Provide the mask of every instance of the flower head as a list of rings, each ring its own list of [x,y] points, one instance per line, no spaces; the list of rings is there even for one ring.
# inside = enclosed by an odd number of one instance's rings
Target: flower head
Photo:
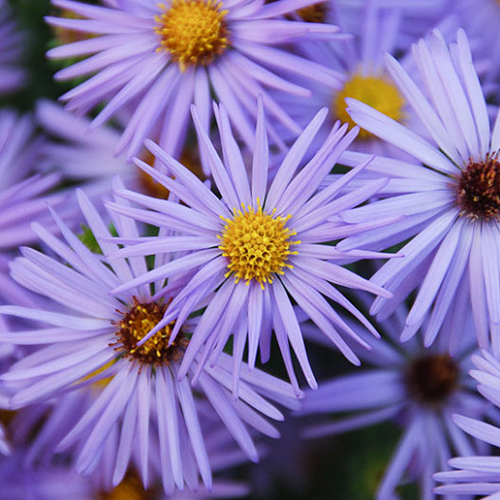
[[[500,274],[498,270],[500,229],[498,217],[500,188],[498,153],[500,146],[500,113],[491,132],[486,105],[479,81],[474,69],[467,40],[463,31],[458,32],[457,43],[449,49],[437,30],[426,40],[420,40],[414,51],[426,95],[391,56],[387,58],[387,67],[409,104],[421,119],[427,130],[428,140],[372,108],[353,100],[349,102],[353,120],[385,141],[397,147],[414,158],[412,163],[388,158],[376,159],[367,170],[379,175],[389,175],[391,179],[382,195],[384,199],[350,213],[343,220],[354,222],[374,220],[382,213],[397,213],[403,215],[403,219],[377,233],[370,231],[342,242],[340,248],[360,247],[379,249],[406,241],[401,251],[405,258],[387,263],[373,276],[372,281],[393,292],[394,300],[376,299],[371,312],[386,318],[412,290],[419,287],[418,296],[408,316],[401,338],[408,339],[421,327],[429,313],[431,319],[426,324],[425,342],[428,346],[435,338],[447,311],[451,308],[467,308],[472,306],[480,346],[488,346],[491,338],[494,349],[498,350],[500,311],[497,304],[500,293]],[[347,163],[360,161],[360,155],[351,153],[341,159]]]
[[[487,455],[475,455],[469,452],[466,456],[450,459],[448,463],[456,470],[442,472],[435,474],[434,479],[447,484],[438,487],[434,490],[441,495],[476,495],[482,498],[494,498],[500,493],[500,464],[498,458],[491,453]],[[492,412],[482,418],[474,418],[461,414],[452,415],[454,422],[461,430],[478,440],[496,447],[500,446],[500,430],[498,426],[500,415],[498,411],[500,404],[499,394],[500,384],[500,362],[487,351],[483,351],[482,355],[475,355],[473,359],[476,369],[470,371],[471,376],[479,382],[477,391],[494,405],[496,411]],[[491,423],[484,421],[489,419]]]
[[[468,373],[470,366],[470,355],[475,347],[475,339],[470,314],[468,318],[465,339],[458,337],[454,349],[454,354],[450,354],[447,343],[448,336],[444,335],[430,348],[424,348],[422,338],[419,334],[406,344],[400,344],[398,340],[402,315],[396,314],[380,326],[384,338],[374,345],[372,351],[361,353],[365,367],[354,373],[323,382],[318,390],[306,393],[302,413],[309,415],[321,415],[322,421],[329,417],[335,417],[333,421],[313,425],[305,433],[311,437],[319,437],[353,430],[387,421],[391,421],[403,427],[402,435],[384,474],[380,481],[375,498],[382,500],[393,497],[398,485],[404,482],[407,476],[421,485],[421,498],[434,498],[429,495],[432,474],[445,467],[448,459],[455,454],[463,455],[473,453],[477,450],[473,440],[466,439],[466,435],[455,427],[451,416],[458,411],[477,418],[483,416],[490,407],[474,393]],[[454,329],[456,318],[448,314],[442,329]]]
[[[263,111],[261,106],[257,131],[257,144],[251,174],[247,173],[242,156],[233,137],[225,107],[216,109],[225,161],[220,159],[194,113],[201,145],[201,156],[208,159],[220,198],[153,143],[148,145],[172,177],[161,175],[139,161],[139,165],[183,202],[181,206],[175,199],[163,201],[126,191],[117,194],[145,208],[126,207],[113,204],[109,206],[120,213],[160,227],[160,236],[143,240],[117,240],[128,246],[119,252],[124,256],[157,255],[181,256],[164,265],[157,265],[151,271],[116,289],[118,293],[171,275],[186,284],[173,300],[169,310],[153,332],[171,322],[176,314],[184,318],[198,310],[204,310],[186,352],[180,374],[184,374],[195,354],[203,350],[205,358],[214,362],[230,337],[234,336],[234,355],[239,365],[248,339],[250,365],[254,366],[259,345],[263,360],[268,359],[272,330],[274,329],[290,378],[296,383],[288,343],[292,346],[310,385],[316,386],[307,357],[298,319],[290,298],[314,321],[328,338],[354,363],[359,361],[338,331],[360,340],[327,302],[332,300],[348,310],[376,334],[356,308],[334,288],[335,283],[378,293],[382,291],[338,264],[360,258],[382,256],[363,252],[341,253],[329,242],[363,228],[343,225],[335,215],[357,204],[378,190],[384,181],[375,181],[367,191],[338,195],[342,188],[362,169],[363,164],[324,191],[319,187],[357,131],[348,132],[337,123],[320,149],[305,166],[303,158],[325,118],[326,110],[322,110],[294,144],[277,170],[272,182],[268,183],[268,152]],[[239,373],[238,366],[234,373],[236,387]],[[178,233],[166,234],[167,228],[175,229]]]
[[[20,90],[26,83],[27,77],[26,70],[20,66],[20,60],[25,49],[24,45],[26,41],[19,29],[16,22],[13,18],[11,10],[8,4],[7,0],[0,0],[0,94],[12,93]]]
[[[338,86],[338,73],[281,48],[279,44],[294,45],[297,41],[334,36],[337,27],[286,20],[282,15],[313,3],[317,0],[302,0],[298,3],[282,0],[265,6],[261,1],[174,0],[163,2],[134,0],[107,7],[99,7],[68,0],[53,0],[54,5],[78,14],[82,19],[47,18],[52,25],[99,36],[58,47],[49,52],[49,57],[60,58],[83,56],[88,58],[56,73],[57,79],[71,79],[97,73],[62,97],[72,111],[86,112],[103,101],[109,101],[95,120],[93,125],[100,125],[128,105],[133,113],[118,147],[119,152],[125,150],[130,157],[139,151],[146,137],[154,138],[168,152],[176,157],[180,155],[190,123],[190,105],[196,102],[204,129],[208,131],[212,117],[211,108],[212,91],[220,102],[226,103],[231,120],[243,141],[250,146],[254,145],[253,126],[255,122],[257,97],[261,94],[274,120],[294,135],[300,132],[298,125],[276,104],[269,91],[274,89],[295,95],[310,95],[309,88],[292,83],[298,74],[308,73],[311,79],[332,86]],[[272,122],[267,125],[275,143],[284,146]]]
[[[240,399],[236,402],[230,392],[232,359],[224,353],[217,362],[198,371],[198,384],[195,393],[189,384],[203,353],[196,356],[186,378],[179,380],[179,366],[198,319],[175,318],[150,335],[158,323],[171,309],[171,300],[180,290],[178,279],[160,280],[152,287],[140,285],[132,287],[126,292],[111,296],[111,290],[147,272],[146,259],[111,257],[119,248],[112,240],[108,224],[81,190],[78,195],[80,208],[100,250],[95,254],[53,213],[65,241],[59,240],[38,224],[33,226],[42,241],[53,253],[53,258],[31,248],[22,248],[23,255],[11,263],[11,276],[21,284],[48,299],[46,307],[35,308],[10,305],[0,307],[1,314],[34,321],[33,326],[22,331],[2,331],[0,341],[41,346],[15,364],[1,377],[15,393],[11,399],[11,408],[17,408],[43,401],[98,381],[105,381],[104,387],[73,424],[58,446],[59,451],[77,446],[76,470],[87,475],[96,468],[105,449],[112,449],[107,458],[114,457],[103,472],[108,474],[107,482],[116,485],[122,480],[130,462],[138,463],[142,480],[146,485],[151,464],[158,464],[165,491],[171,494],[175,489],[196,488],[198,475],[208,489],[212,483],[211,470],[199,417],[208,407],[217,414],[247,456],[257,461],[257,451],[246,425],[276,438],[278,434],[265,417],[281,420],[283,415],[267,398],[292,407],[296,405],[295,393],[289,385],[258,370],[250,371],[247,366],[241,366]],[[128,219],[115,214],[112,220],[119,236],[125,239],[139,237],[138,227]],[[123,189],[123,184],[116,180],[116,189]],[[127,202],[117,200],[118,205],[128,206]],[[175,327],[177,333],[175,340],[171,334]],[[162,289],[162,297],[154,292]]]

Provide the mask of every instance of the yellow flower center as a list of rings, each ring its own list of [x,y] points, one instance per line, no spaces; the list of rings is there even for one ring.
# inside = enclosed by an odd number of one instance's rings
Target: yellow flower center
[[[264,283],[272,283],[274,274],[284,274],[284,267],[293,268],[291,264],[287,263],[289,256],[299,253],[290,249],[291,245],[299,244],[301,241],[290,241],[290,238],[297,233],[289,229],[286,225],[291,216],[275,216],[275,208],[270,215],[263,211],[258,199],[258,210],[256,211],[250,206],[246,207],[242,204],[242,210],[233,209],[235,214],[233,218],[222,218],[225,222],[223,233],[219,237],[222,241],[220,247],[223,256],[229,258],[227,277],[234,273],[237,282],[243,279],[248,285],[253,278],[264,288]]]
[[[224,20],[227,10],[221,10],[222,3],[212,0],[205,1],[201,0],[172,0],[170,7],[159,3],[159,7],[165,12],[160,15],[155,16],[156,25],[153,31],[161,37],[159,50],[164,50],[170,53],[172,59],[178,63],[183,72],[188,65],[208,64],[225,51],[229,44],[227,27]]]
[[[157,497],[152,490],[145,491],[139,479],[134,475],[127,475],[123,481],[112,490],[109,492],[102,492],[98,493],[96,500],[150,500]]]
[[[164,318],[167,305],[158,302],[140,303],[134,296],[134,304],[126,314],[121,313],[124,318],[118,323],[119,328],[117,335],[119,339],[118,343],[125,348],[125,355],[145,364],[155,365],[172,361],[179,361],[187,347],[188,341],[181,336],[169,346],[170,336],[175,323],[170,323],[157,332],[143,344],[139,346],[139,342]]]
[[[347,106],[345,100],[347,97],[356,99],[368,105],[389,117],[397,121],[401,121],[403,117],[403,107],[405,103],[404,99],[395,85],[385,78],[380,76],[366,76],[359,74],[354,74],[351,79],[346,82],[343,88],[335,97],[333,103],[333,112],[334,116],[342,121],[354,126],[354,122],[346,110]],[[374,137],[368,131],[361,129],[358,137],[361,139],[369,139]]]

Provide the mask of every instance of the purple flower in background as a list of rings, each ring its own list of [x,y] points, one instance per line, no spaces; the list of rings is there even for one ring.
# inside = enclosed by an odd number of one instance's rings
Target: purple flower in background
[[[384,68],[383,59],[385,51],[393,54],[400,27],[399,21],[401,12],[395,9],[387,10],[378,8],[377,2],[371,0],[355,5],[336,2],[322,4],[329,14],[330,21],[338,25],[346,33],[354,32],[356,36],[348,36],[335,43],[325,43],[319,47],[314,44],[301,44],[297,50],[319,64],[333,69],[342,75],[342,83],[336,88],[326,86],[321,82],[311,82],[312,96],[304,98],[276,92],[277,99],[286,111],[303,126],[324,106],[330,110],[329,118],[324,125],[323,137],[337,120],[347,123],[352,127],[356,125],[347,112],[346,98],[354,98],[369,105],[400,122],[407,122],[409,118],[404,98]],[[389,154],[387,148],[394,149],[362,129],[351,147],[372,154]],[[305,73],[297,80],[305,85],[309,80],[309,75]]]
[[[56,453],[57,445],[78,422],[92,406],[109,383],[110,379],[101,379],[59,396],[45,403],[39,403],[19,410],[9,426],[12,433],[13,446],[22,452],[23,469],[36,471],[45,469],[56,463],[64,463],[73,468],[75,458],[81,450],[82,442],[61,453]],[[133,471],[141,470],[141,446],[144,446],[137,434],[131,438],[132,451],[130,465],[115,455],[124,452],[123,443],[120,439],[120,426],[128,423],[124,420],[112,426],[95,469],[88,477],[88,482],[92,487],[96,499],[115,495],[120,499],[119,492],[123,493],[124,499],[129,500],[125,492],[130,489],[130,498],[148,498],[163,499],[160,458],[150,461],[147,477],[143,475],[144,483]],[[247,462],[248,458],[235,442],[232,436],[211,405],[205,401],[197,400],[197,408],[205,446],[211,469],[216,476],[209,492],[192,471],[187,471],[186,478],[188,493],[175,492],[168,498],[177,498],[234,497],[248,495],[248,486],[241,482],[224,479],[230,470]],[[159,457],[158,442],[159,436],[154,432],[150,432],[147,445],[151,456]],[[151,410],[150,429],[157,428],[157,422]],[[120,479],[122,467],[126,468],[125,478]],[[180,439],[188,441],[188,437],[182,435]],[[132,496],[132,492],[136,492],[136,496]]]
[[[475,444],[453,424],[452,414],[458,411],[474,417],[482,417],[489,406],[473,391],[473,382],[467,374],[470,365],[470,355],[475,348],[475,337],[472,326],[472,319],[469,314],[465,336],[454,336],[453,356],[449,354],[448,335],[441,336],[431,348],[424,348],[421,336],[417,335],[407,343],[400,344],[398,337],[406,311],[400,310],[380,326],[384,338],[373,344],[373,351],[360,353],[365,367],[354,372],[322,383],[317,391],[308,391],[304,399],[302,413],[309,415],[328,415],[337,417],[333,422],[313,425],[306,433],[309,437],[318,437],[350,431],[390,420],[403,427],[403,433],[378,487],[376,498],[380,500],[396,498],[396,487],[407,479],[420,483],[421,499],[431,499],[432,474],[445,467],[448,459],[456,454],[463,455],[476,452]],[[459,318],[448,315],[442,328],[454,332]]]
[[[280,44],[293,44],[299,41],[326,37],[331,38],[337,29],[333,26],[295,22],[284,19],[281,15],[312,3],[317,0],[282,0],[266,5],[257,0],[175,0],[159,3],[155,0],[129,0],[116,7],[100,7],[67,0],[53,0],[54,5],[78,15],[85,19],[46,18],[51,25],[98,36],[56,48],[48,53],[53,58],[87,57],[81,61],[57,73],[56,78],[63,80],[94,75],[62,97],[70,109],[79,113],[86,113],[104,100],[107,104],[93,122],[98,126],[129,104],[133,112],[118,148],[119,152],[126,150],[128,157],[138,152],[146,137],[153,137],[168,152],[175,156],[180,155],[190,120],[190,105],[195,102],[204,130],[208,131],[211,121],[212,92],[227,105],[230,118],[243,140],[253,146],[257,96],[262,95],[270,116],[295,134],[301,129],[276,103],[268,91],[272,88],[298,95],[309,95],[310,91],[293,83],[290,78],[307,73],[309,78],[336,87],[339,81],[337,73],[280,48]],[[274,142],[284,145],[271,124],[267,124]]]
[[[70,498],[77,500],[97,500],[94,486],[77,474],[66,465],[61,464],[47,465],[36,468],[26,468],[23,463],[25,450],[19,450],[7,460],[0,459],[0,473],[1,495],[2,500],[66,500]]]
[[[488,60],[486,74],[483,83],[483,89],[487,95],[491,92],[495,93],[497,103],[499,94],[500,60],[500,35],[497,28],[500,22],[500,3],[496,0],[457,0],[450,5],[452,5],[451,12],[455,13],[458,19],[459,24],[465,31],[471,42],[471,47],[473,55],[475,59],[483,58]]]
[[[26,70],[19,66],[20,60],[24,51],[25,37],[19,30],[16,22],[13,18],[7,0],[0,0],[0,94],[4,94],[18,91],[25,85],[27,77]]]
[[[269,154],[263,108],[260,107],[252,169],[248,174],[240,151],[233,136],[225,107],[215,108],[220,132],[224,162],[219,157],[194,112],[202,158],[206,158],[221,197],[217,196],[185,168],[153,143],[148,146],[175,179],[160,174],[141,162],[141,167],[183,202],[153,199],[130,191],[118,192],[119,196],[138,203],[142,208],[113,204],[112,209],[140,221],[159,226],[164,234],[153,238],[117,240],[128,247],[118,252],[123,256],[165,255],[186,254],[154,269],[117,288],[120,293],[156,280],[172,277],[184,283],[183,290],[175,296],[164,318],[153,331],[169,323],[177,316],[182,320],[207,305],[195,330],[179,373],[182,378],[194,357],[203,350],[204,359],[213,363],[233,335],[234,381],[236,387],[245,347],[248,341],[248,363],[253,368],[260,345],[261,360],[268,361],[273,328],[292,384],[297,387],[289,345],[295,353],[309,385],[316,386],[297,316],[293,309],[291,297],[352,363],[360,362],[341,334],[351,337],[367,347],[331,306],[328,299],[348,310],[376,336],[375,331],[360,312],[337,290],[336,285],[366,290],[376,294],[385,292],[340,265],[361,258],[379,258],[387,255],[369,252],[340,252],[329,242],[367,227],[343,224],[335,215],[365,201],[386,183],[381,179],[342,197],[339,193],[367,164],[360,165],[324,190],[318,190],[341,154],[354,138],[358,130],[346,133],[346,127],[337,123],[322,146],[305,165],[303,159],[325,118],[327,110],[321,110],[293,145],[277,170],[272,182],[268,183]],[[176,229],[177,235],[165,234],[167,228]],[[376,226],[388,223],[381,218]]]
[[[40,138],[34,135],[35,123],[30,115],[21,116],[10,110],[1,110],[0,116],[0,303],[10,300],[26,303],[27,294],[19,291],[19,287],[13,283],[8,274],[8,263],[20,245],[33,243],[37,238],[31,227],[32,221],[36,221],[52,232],[56,227],[47,209],[48,205],[59,208],[65,217],[74,215],[74,211],[67,201],[72,194],[64,191],[51,193],[59,184],[60,176],[56,174],[43,176],[34,172],[39,159]]]
[[[376,158],[366,171],[392,178],[381,195],[386,199],[352,211],[341,218],[350,223],[366,223],[391,214],[400,214],[403,219],[377,231],[369,231],[341,242],[338,247],[344,249],[364,247],[377,250],[409,240],[401,249],[404,259],[394,259],[382,266],[372,278],[373,282],[394,293],[394,299],[377,298],[371,309],[372,314],[379,313],[380,318],[387,317],[412,290],[419,287],[418,295],[408,315],[402,334],[402,340],[412,337],[430,315],[425,328],[425,345],[431,345],[449,309],[468,309],[471,304],[480,346],[489,345],[488,329],[494,350],[499,351],[500,325],[500,166],[498,155],[500,144],[500,113],[491,132],[485,101],[479,81],[473,66],[468,43],[464,31],[459,31],[457,43],[448,48],[439,32],[435,32],[426,40],[420,40],[413,51],[427,97],[391,56],[387,58],[388,70],[408,102],[425,126],[431,139],[427,140],[382,114],[359,102],[350,101],[350,114],[357,123],[375,135],[413,156],[421,165],[388,158]],[[341,158],[343,163],[354,164],[363,160],[362,154],[350,153]]]
[[[127,292],[111,296],[111,290],[147,272],[146,261],[142,256],[127,259],[116,256],[118,245],[112,241],[110,229],[81,190],[78,195],[80,208],[101,253],[94,253],[53,213],[54,218],[63,236],[61,241],[37,223],[32,226],[54,258],[30,248],[22,248],[22,255],[10,264],[12,277],[28,289],[49,299],[46,308],[34,308],[11,305],[0,306],[1,314],[34,321],[33,326],[22,331],[5,331],[0,333],[0,341],[22,345],[42,346],[14,364],[1,378],[15,393],[10,402],[14,409],[49,399],[84,384],[110,377],[105,388],[58,446],[61,451],[78,442],[77,472],[88,474],[96,467],[112,429],[118,426],[114,457],[107,469],[115,485],[121,481],[131,458],[137,454],[142,481],[147,482],[149,463],[158,463],[166,493],[189,486],[200,475],[203,484],[209,488],[212,482],[210,465],[199,420],[197,400],[208,401],[247,456],[254,461],[258,459],[257,451],[245,424],[273,437],[278,437],[278,432],[264,417],[281,421],[282,414],[267,398],[293,408],[297,403],[292,386],[260,371],[241,366],[240,399],[236,401],[230,392],[233,362],[226,353],[215,363],[198,372],[198,385],[195,392],[189,384],[204,352],[195,357],[186,378],[178,380],[179,367],[197,320],[184,319],[181,326],[177,318],[164,325],[145,342],[141,342],[169,310],[171,298],[179,291],[179,281],[170,279],[162,297],[155,297],[150,286],[129,287]],[[130,219],[117,215],[111,219],[118,235],[126,239],[138,238],[137,226]],[[156,437],[159,446],[149,448],[151,433]],[[160,291],[165,283],[160,279],[154,288]],[[117,180],[116,189],[123,189],[123,184]],[[174,340],[171,336],[174,327],[178,334]],[[128,202],[116,201],[125,207]]]
[[[110,127],[102,127],[98,130],[90,130],[90,119],[83,117],[78,117],[65,110],[60,105],[44,99],[37,102],[35,117],[37,123],[52,140],[45,140],[41,148],[39,170],[60,171],[66,179],[74,181],[104,181],[111,185],[112,178],[115,174],[119,174],[123,181],[127,184],[137,177],[137,168],[123,156],[115,156],[114,152],[120,139],[119,131]]]
[[[434,475],[436,480],[448,484],[440,486],[435,489],[436,493],[444,495],[475,495],[494,500],[500,496],[500,457],[491,455],[485,456],[468,456],[449,459],[449,465],[459,470],[441,472]],[[482,351],[482,356],[476,355],[472,358],[477,369],[471,370],[470,375],[479,382],[477,389],[481,395],[495,405],[496,409],[500,407],[500,365],[499,360],[486,351]],[[453,419],[460,429],[477,439],[500,448],[500,416],[497,412],[490,415],[490,420],[494,425],[462,415],[454,415]]]

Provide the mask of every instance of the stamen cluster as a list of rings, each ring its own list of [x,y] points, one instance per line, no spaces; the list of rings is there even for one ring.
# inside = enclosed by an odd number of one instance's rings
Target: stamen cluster
[[[452,358],[446,354],[436,354],[434,355],[429,355],[418,358],[411,364],[408,371],[406,380],[408,389],[412,396],[422,403],[430,405],[434,405],[444,403],[457,387],[459,372],[459,368]]]
[[[470,160],[468,166],[463,172],[459,180],[457,198],[458,204],[462,210],[462,214],[474,219],[481,219],[486,221],[493,220],[499,220],[500,212],[500,165],[497,154],[488,154],[483,162],[477,162]]]
[[[275,208],[271,214],[264,212],[258,202],[258,211],[249,205],[246,209],[242,203],[242,209],[234,210],[235,214],[234,218],[222,218],[226,223],[221,239],[222,243],[219,247],[223,252],[223,256],[229,258],[227,277],[234,273],[237,282],[244,279],[248,285],[253,278],[264,287],[264,283],[272,283],[274,274],[284,274],[283,269],[294,267],[287,262],[289,255],[298,254],[290,250],[290,246],[301,242],[289,240],[296,233],[285,226],[291,216],[275,216]]]
[[[405,101],[397,87],[384,77],[358,74],[354,74],[344,85],[334,98],[332,111],[335,117],[348,124],[352,127],[356,125],[347,111],[346,98],[352,98],[360,101],[370,106],[396,121],[401,121],[403,118],[403,109]],[[374,137],[368,131],[361,129],[359,135],[359,139],[368,139]]]
[[[227,26],[224,20],[227,10],[221,10],[222,3],[212,0],[205,1],[201,0],[173,0],[170,6],[160,3],[159,8],[165,11],[163,14],[155,16],[156,25],[153,31],[161,37],[160,48],[170,53],[173,60],[178,63],[183,72],[189,65],[208,65],[228,47],[229,43]]]
[[[119,323],[119,328],[117,335],[121,344],[125,349],[125,355],[145,364],[153,365],[175,361],[179,361],[187,347],[188,341],[181,337],[169,345],[171,333],[175,322],[170,323],[157,332],[142,345],[138,345],[143,338],[163,319],[167,306],[166,304],[155,302],[141,303],[134,297],[134,304],[125,314],[119,311],[124,317]]]

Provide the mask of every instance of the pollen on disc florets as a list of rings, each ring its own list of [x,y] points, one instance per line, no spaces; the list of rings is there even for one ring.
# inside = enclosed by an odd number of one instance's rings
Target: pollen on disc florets
[[[466,168],[461,175],[458,182],[457,199],[458,204],[461,209],[461,215],[465,215],[472,219],[479,219],[487,221],[492,220],[500,220],[500,163],[498,160],[498,153],[487,155],[484,161],[480,162],[470,160]]]
[[[413,361],[409,367],[406,380],[408,389],[411,395],[421,403],[429,405],[437,405],[446,401],[458,386],[459,374],[459,368],[455,361],[447,354],[433,354],[420,357]]]
[[[223,233],[218,237],[222,240],[219,248],[223,251],[222,255],[228,259],[228,270],[226,278],[233,274],[236,278],[236,282],[243,279],[248,285],[251,280],[256,280],[264,289],[264,283],[272,283],[275,274],[284,274],[284,269],[293,267],[288,261],[290,255],[298,253],[289,249],[301,241],[290,241],[296,233],[287,227],[287,222],[291,216],[275,216],[275,209],[270,214],[263,211],[259,201],[257,210],[250,206],[245,207],[243,203],[241,209],[234,209],[234,218],[222,218],[225,222]]]
[[[171,361],[179,361],[183,355],[188,343],[187,339],[180,336],[170,345],[170,338],[175,322],[170,323],[156,333],[142,345],[137,345],[163,318],[168,305],[162,303],[154,302],[141,303],[134,297],[134,303],[126,313],[118,312],[123,315],[121,321],[117,322],[119,329],[116,334],[122,347],[125,349],[124,356],[134,359],[144,364],[154,365],[167,364]]]
[[[225,17],[228,11],[222,9],[222,3],[215,0],[173,0],[169,6],[162,3],[158,5],[164,12],[160,15],[155,16],[156,24],[153,31],[161,37],[159,50],[164,50],[170,53],[173,60],[177,62],[183,71],[190,65],[207,65],[224,52],[229,45],[228,31]]]
[[[332,110],[335,117],[351,126],[356,125],[348,113],[345,98],[352,98],[360,101],[379,111],[389,117],[399,122],[404,118],[403,113],[403,109],[405,101],[398,89],[390,80],[381,76],[364,75],[356,73],[345,83],[343,87],[336,95],[333,101]],[[372,134],[362,128],[357,136],[361,139],[366,139],[373,138]]]

